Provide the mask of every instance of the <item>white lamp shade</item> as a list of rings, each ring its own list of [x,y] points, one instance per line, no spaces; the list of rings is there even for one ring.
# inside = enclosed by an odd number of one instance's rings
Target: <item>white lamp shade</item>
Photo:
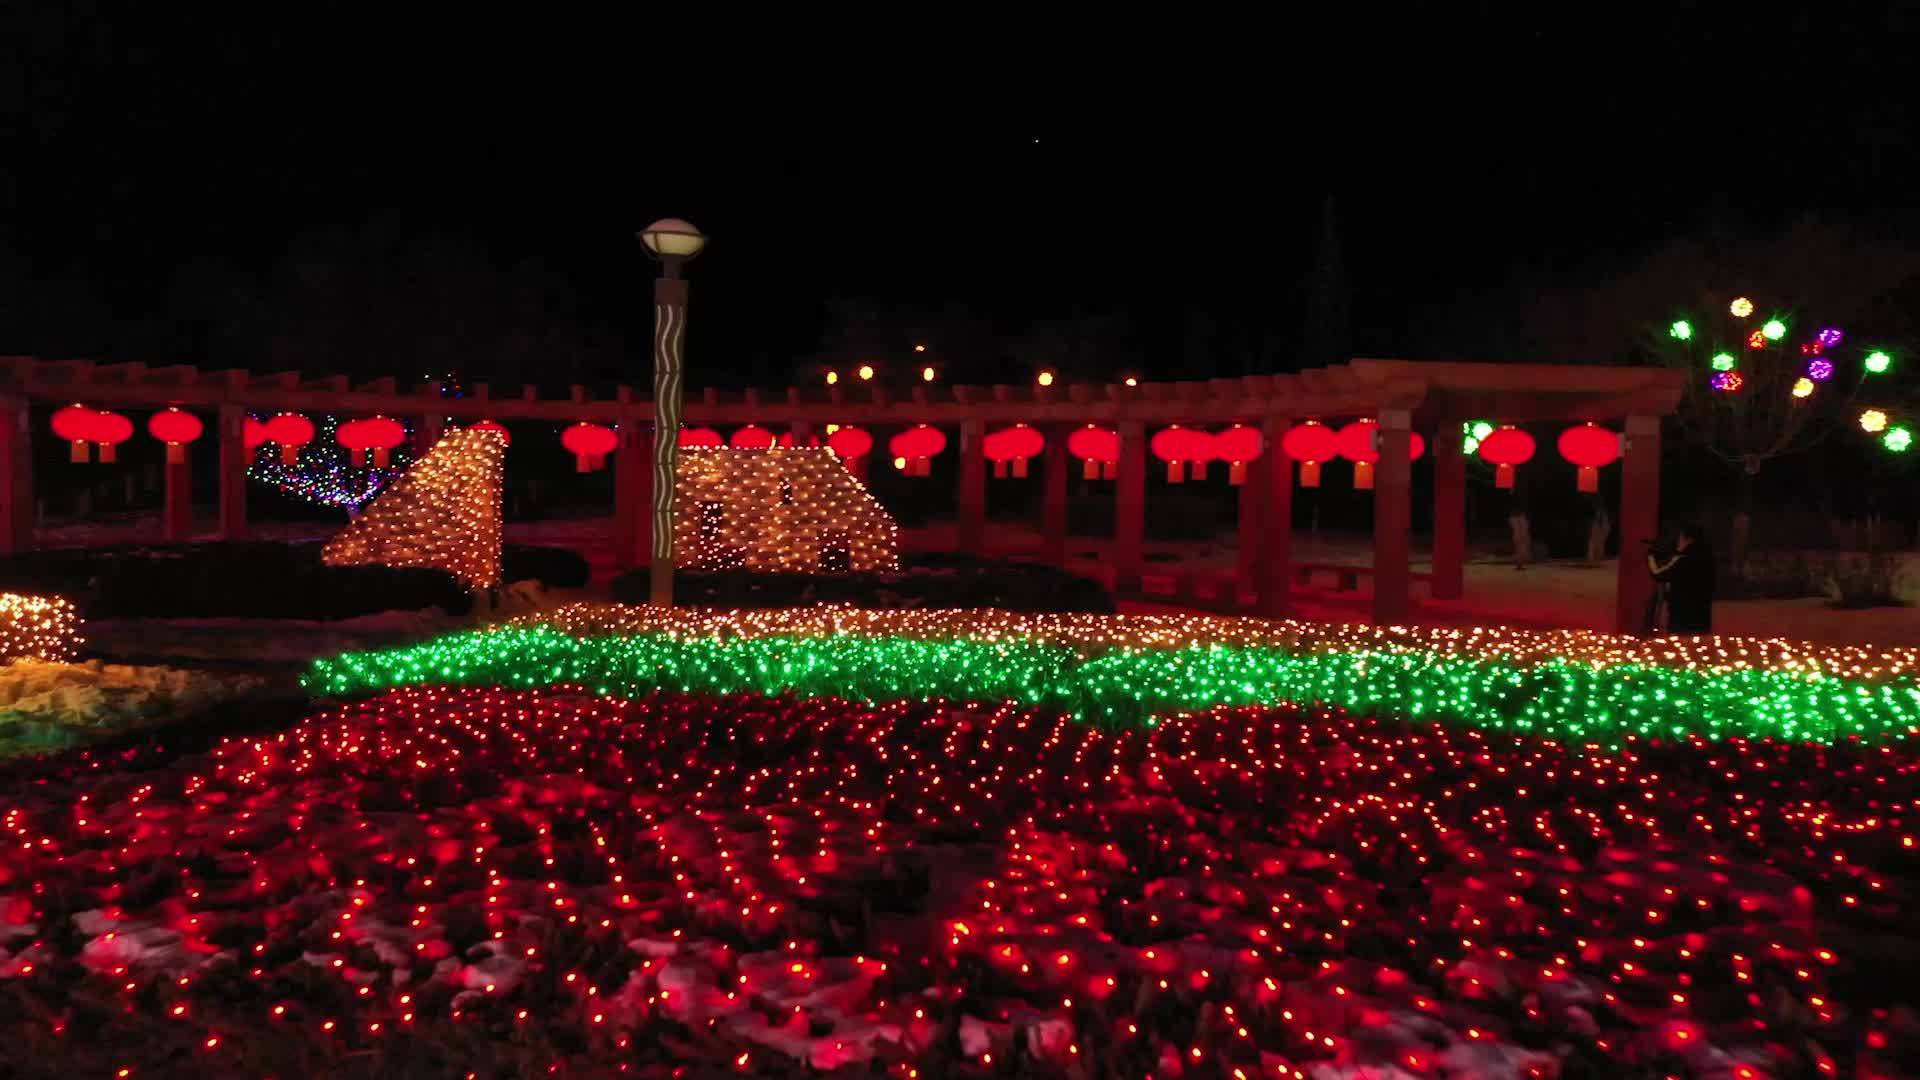
[[[698,254],[704,247],[706,238],[696,227],[684,220],[676,218],[667,218],[655,222],[639,234],[643,244],[656,256],[664,258],[690,258]]]

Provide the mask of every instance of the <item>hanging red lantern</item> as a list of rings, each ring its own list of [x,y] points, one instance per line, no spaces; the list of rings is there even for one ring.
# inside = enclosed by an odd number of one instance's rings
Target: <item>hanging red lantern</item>
[[[367,467],[368,453],[372,452],[374,468],[386,468],[390,461],[390,451],[403,443],[406,436],[405,428],[399,421],[382,416],[378,416],[343,423],[336,429],[336,441],[351,452],[353,466]]]
[[[1373,489],[1373,469],[1378,460],[1377,420],[1364,418],[1339,429],[1335,436],[1335,453],[1355,463],[1355,488],[1361,490]],[[1425,442],[1418,432],[1409,432],[1409,461],[1416,460],[1423,454]]]
[[[791,448],[795,446],[795,441],[792,434],[788,432],[781,435],[778,440],[778,445],[782,448]],[[816,447],[822,445],[818,435],[809,435],[807,442],[808,447]]]
[[[947,444],[946,436],[939,429],[922,424],[895,435],[889,441],[889,451],[894,460],[895,467],[910,476],[926,476],[930,474],[930,459],[944,451]]]
[[[248,454],[252,454],[257,448],[271,441],[267,433],[266,425],[250,416],[243,418],[243,447]]]
[[[510,445],[511,437],[506,427],[498,422],[488,419],[484,419],[469,425],[469,430],[489,432],[499,435],[504,445]]]
[[[735,449],[764,450],[775,446],[775,437],[771,431],[754,425],[749,425],[734,431],[727,444]]]
[[[566,428],[562,435],[562,445],[576,456],[577,472],[588,473],[604,467],[606,455],[614,451],[618,441],[615,431],[603,425],[581,422]]]
[[[1283,438],[1282,450],[1291,459],[1301,463],[1300,483],[1303,488],[1318,488],[1320,481],[1320,465],[1337,456],[1336,437],[1330,428],[1316,420],[1311,420],[1291,427]]]
[[[1214,435],[1214,448],[1218,458],[1228,462],[1230,470],[1229,478],[1232,485],[1244,484],[1247,463],[1259,458],[1264,449],[1264,440],[1259,429],[1240,424],[1235,425]]]
[[[684,428],[680,431],[678,445],[682,448],[698,448],[702,449],[721,448],[725,446],[725,442],[718,433],[711,428]]]
[[[267,441],[280,445],[283,464],[292,465],[297,463],[299,449],[313,440],[315,429],[311,421],[299,414],[281,413],[269,419],[264,426]]]
[[[873,449],[873,437],[866,431],[857,427],[848,426],[839,428],[827,437],[827,444],[842,461],[851,462],[866,456]]]
[[[1577,490],[1586,493],[1596,493],[1598,489],[1598,470],[1618,460],[1621,455],[1621,435],[1589,422],[1564,430],[1558,437],[1557,448],[1564,459],[1578,467]]]
[[[91,422],[90,440],[99,444],[99,462],[110,463],[116,461],[116,448],[118,444],[131,438],[135,430],[132,421],[124,415],[109,411],[96,412]]]
[[[1521,429],[1508,425],[1496,429],[1480,441],[1478,452],[1482,458],[1496,465],[1496,488],[1511,489],[1514,485],[1514,467],[1532,459],[1536,445],[1533,437]]]
[[[1083,460],[1083,478],[1089,480],[1115,478],[1120,450],[1120,440],[1116,431],[1089,424],[1069,434],[1066,446],[1070,454]]]
[[[94,410],[79,404],[73,404],[55,411],[51,418],[51,428],[56,435],[70,444],[70,461],[84,464],[90,460],[89,443],[91,439],[96,415]]]
[[[1155,455],[1167,463],[1167,478],[1169,483],[1181,483],[1184,478],[1186,464],[1191,463],[1195,480],[1205,480],[1205,464],[1217,457],[1213,435],[1203,430],[1174,425],[1155,434],[1148,445]]]
[[[987,434],[983,440],[983,454],[994,464],[994,476],[1002,478],[1009,476],[1009,464],[1013,477],[1026,477],[1028,473],[1028,461],[1044,451],[1046,441],[1039,431],[1025,424],[1018,425]]]
[[[147,427],[150,435],[166,444],[166,461],[172,465],[186,462],[186,445],[197,440],[204,432],[203,422],[193,414],[174,407],[153,414],[149,419]]]

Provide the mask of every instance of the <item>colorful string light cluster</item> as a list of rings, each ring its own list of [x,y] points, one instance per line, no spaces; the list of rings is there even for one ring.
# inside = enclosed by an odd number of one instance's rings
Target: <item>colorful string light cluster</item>
[[[552,626],[518,625],[446,636],[423,645],[318,660],[306,679],[314,693],[343,694],[414,685],[582,686],[623,696],[653,691],[782,694],[870,701],[919,700],[1009,701],[1109,727],[1151,726],[1171,716],[1226,705],[1321,703],[1354,711],[1415,718],[1437,717],[1479,729],[1523,732],[1572,742],[1619,745],[1623,739],[1762,737],[1823,741],[1920,735],[1920,690],[1909,678],[1858,679],[1823,672],[1754,666],[1704,669],[1625,661],[1598,664],[1574,655],[1538,655],[1522,661],[1490,641],[1447,650],[1406,646],[1341,648],[1229,644],[1230,638],[1143,648],[1071,633],[941,636],[853,632],[850,614],[832,633],[782,633],[778,618],[734,625],[733,633],[686,635],[652,632],[577,635]]]
[[[68,661],[75,657],[83,640],[79,632],[80,619],[72,602],[60,597],[9,593],[0,593],[0,662],[22,659],[49,661]]]
[[[676,475],[675,565],[706,570],[745,569],[763,573],[815,573],[890,571],[898,568],[898,534],[895,520],[829,448],[768,448],[758,450],[687,448],[680,457]]]
[[[356,512],[376,497],[390,480],[406,471],[413,459],[404,441],[387,450],[389,465],[366,467],[354,464],[354,452],[339,442],[340,418],[323,414],[312,437],[302,443],[276,449],[264,441],[253,443],[254,458],[248,469],[249,477],[286,493],[319,505],[344,508]],[[283,460],[284,453],[291,453],[295,459],[291,465]],[[258,434],[265,440],[264,428]]]
[[[1894,748],[1693,741],[1610,754],[1430,725],[1400,726],[1323,711],[1232,709],[1117,733],[1011,708],[671,696],[634,700],[532,691],[418,688],[344,706],[274,734],[228,738],[202,756],[173,757],[149,745],[16,771],[0,802],[0,982],[14,1004],[0,1020],[12,1060],[58,1062],[73,1075],[313,1075],[787,1075],[806,1068],[898,1077],[989,1074],[1236,1077],[1909,1076],[1920,1048],[1904,1025],[1920,765]]]
[[[381,565],[446,569],[473,589],[491,588],[500,585],[502,568],[502,489],[505,440],[495,432],[458,428],[447,433],[353,522],[325,545],[321,556],[327,565]]]

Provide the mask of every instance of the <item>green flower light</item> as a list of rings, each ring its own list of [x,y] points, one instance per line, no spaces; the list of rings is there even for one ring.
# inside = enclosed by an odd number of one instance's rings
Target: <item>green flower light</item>
[[[1895,426],[1887,429],[1882,437],[1883,444],[1888,450],[1898,453],[1906,452],[1913,442],[1913,435],[1911,430],[1904,426]]]
[[[1868,354],[1864,360],[1864,366],[1866,371],[1871,374],[1882,374],[1889,370],[1891,363],[1891,357],[1887,352],[1877,350]]]
[[[1719,352],[1712,357],[1710,362],[1713,370],[1723,372],[1733,370],[1736,364],[1735,358],[1729,352]]]
[[[1689,322],[1683,319],[1674,321],[1669,328],[1670,337],[1682,341],[1686,341],[1691,339],[1693,331]]]
[[[1787,328],[1785,323],[1777,319],[1773,319],[1764,324],[1760,331],[1767,341],[1778,341],[1786,334]]]

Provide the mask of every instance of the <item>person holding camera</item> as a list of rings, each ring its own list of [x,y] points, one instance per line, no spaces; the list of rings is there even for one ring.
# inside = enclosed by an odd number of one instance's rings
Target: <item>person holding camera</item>
[[[1647,555],[1648,568],[1653,577],[1667,588],[1668,632],[1673,634],[1703,635],[1712,633],[1712,607],[1715,589],[1715,569],[1711,551],[1699,526],[1690,524],[1680,529],[1676,543],[1671,552],[1652,550]]]

